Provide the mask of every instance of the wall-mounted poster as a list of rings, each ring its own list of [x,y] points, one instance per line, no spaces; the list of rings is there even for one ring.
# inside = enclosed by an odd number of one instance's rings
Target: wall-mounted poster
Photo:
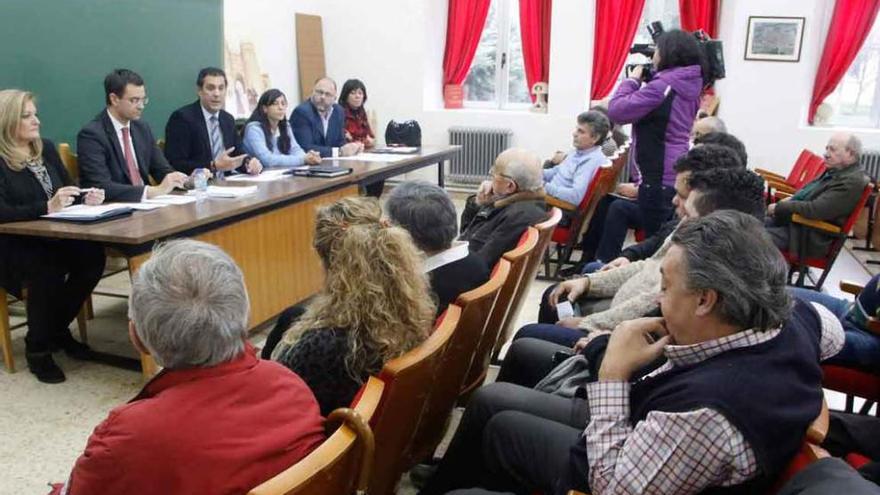
[[[764,17],[750,16],[744,58],[748,60],[780,61],[799,62],[802,43],[805,18],[801,17]]]

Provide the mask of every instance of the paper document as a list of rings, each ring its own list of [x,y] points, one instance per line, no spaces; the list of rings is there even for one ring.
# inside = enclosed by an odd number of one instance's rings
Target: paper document
[[[164,207],[170,205],[159,203],[149,203],[144,202],[140,203],[129,203],[125,204],[132,209],[137,210],[148,211]]]
[[[94,219],[113,214],[114,212],[124,210],[130,211],[130,205],[118,203],[110,203],[94,206],[80,204],[67,207],[58,212],[43,215],[44,218],[75,219]]]
[[[222,187],[218,186],[208,186],[206,194],[208,198],[238,198],[257,193],[258,188],[256,186]],[[197,195],[197,191],[192,190],[187,193],[190,197],[194,197]]]
[[[565,319],[574,316],[574,310],[571,302],[567,300],[557,302],[557,315],[559,320]]]
[[[377,149],[371,150],[376,153],[382,153],[405,154],[414,154],[418,152],[420,148],[416,147],[394,146],[396,147],[375,148]]]
[[[262,171],[259,175],[239,174],[224,177],[226,181],[241,182],[268,182],[282,179],[287,177],[285,174],[289,169],[271,169]]]
[[[332,158],[330,157],[324,158],[324,162],[340,160],[341,161],[349,160],[356,161],[394,162],[400,161],[406,159],[406,156],[389,154],[365,153],[361,153],[353,156],[339,157]]]
[[[181,205],[195,202],[196,198],[184,195],[172,195],[162,195],[144,200],[144,203],[152,204],[173,205]]]

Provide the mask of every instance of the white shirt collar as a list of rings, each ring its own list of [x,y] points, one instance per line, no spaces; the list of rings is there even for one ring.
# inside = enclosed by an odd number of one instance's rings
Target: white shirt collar
[[[219,111],[215,113],[211,113],[207,110],[199,103],[199,105],[202,111],[206,123],[210,123],[210,118],[216,116],[219,124]]]
[[[120,134],[122,129],[130,127],[130,122],[126,125],[123,124],[116,119],[111,112],[107,109],[107,113],[112,123],[117,134]]]
[[[423,269],[426,274],[440,267],[454,262],[464,258],[469,254],[468,241],[457,241],[453,246],[448,249],[433,255],[426,258],[423,264]]]

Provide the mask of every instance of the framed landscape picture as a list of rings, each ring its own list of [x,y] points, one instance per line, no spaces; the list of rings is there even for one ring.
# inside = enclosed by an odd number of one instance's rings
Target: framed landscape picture
[[[744,58],[750,60],[798,62],[800,57],[805,19],[804,17],[764,17],[750,16]]]

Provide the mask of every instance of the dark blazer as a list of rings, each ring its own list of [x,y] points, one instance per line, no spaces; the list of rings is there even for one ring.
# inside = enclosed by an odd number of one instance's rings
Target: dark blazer
[[[106,201],[140,202],[145,186],[135,186],[131,184],[124,155],[111,120],[105,108],[79,131],[77,138],[77,149],[82,187],[96,187],[104,189]],[[158,146],[148,124],[142,121],[130,121],[130,131],[133,147],[143,184],[149,184],[150,175],[157,182],[161,182],[167,174],[174,171],[168,163]]]
[[[47,203],[49,199],[36,177],[29,170],[13,171],[0,157],[0,223],[29,220],[34,220],[47,213]],[[64,186],[74,185],[62,163],[55,145],[49,140],[43,139],[43,149],[42,156],[47,170],[51,179],[54,191]]]
[[[437,316],[443,313],[451,303],[455,301],[459,295],[476,288],[487,282],[490,276],[490,271],[483,258],[470,251],[466,257],[438,267],[428,273],[430,280],[431,288],[437,298]]]
[[[487,267],[493,267],[505,252],[515,247],[524,231],[530,226],[547,219],[547,211],[543,192],[521,191],[497,200],[493,203],[481,206],[476,204],[472,196],[468,198],[461,219],[461,234],[458,239],[469,241],[469,250],[483,258]]]
[[[211,146],[208,127],[206,123],[200,102],[198,100],[193,103],[182,107],[174,111],[169,118],[165,130],[165,137],[166,141],[164,154],[171,166],[181,172],[189,174],[198,168],[207,168],[210,163],[214,159]],[[241,146],[241,138],[235,131],[235,124],[233,116],[224,110],[220,110],[218,116],[224,150],[232,147],[236,148],[232,155],[236,156],[243,152]]]
[[[319,152],[322,157],[332,156],[332,147],[340,147],[345,144],[344,133],[344,111],[339,104],[334,104],[332,113],[329,122],[326,137],[324,133],[322,120],[311,100],[307,99],[294,109],[289,120],[291,124],[296,141],[306,152],[314,150]]]

